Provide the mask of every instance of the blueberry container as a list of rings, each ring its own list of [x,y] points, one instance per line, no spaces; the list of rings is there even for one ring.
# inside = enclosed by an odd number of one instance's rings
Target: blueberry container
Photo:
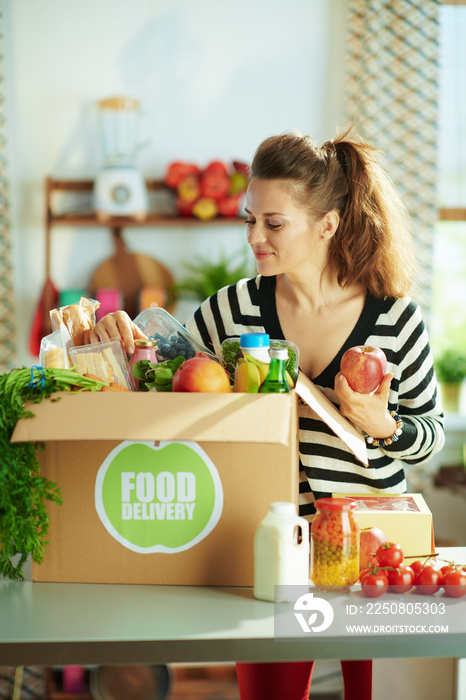
[[[164,309],[160,307],[152,307],[142,311],[133,321],[142,331],[146,335],[150,338],[157,341],[157,349],[156,353],[158,362],[162,362],[168,360],[181,356],[187,359],[194,357],[195,353],[200,352],[204,353],[218,361],[218,358],[212,353],[194,336],[168,312]]]

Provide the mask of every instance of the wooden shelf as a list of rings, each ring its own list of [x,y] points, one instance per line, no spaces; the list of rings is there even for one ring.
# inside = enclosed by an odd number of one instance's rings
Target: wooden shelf
[[[241,224],[245,221],[244,217],[218,217],[204,221],[195,217],[182,217],[175,215],[161,215],[150,211],[147,216],[141,220],[132,217],[116,216],[103,219],[97,216],[93,211],[83,212],[71,212],[63,214],[55,214],[52,209],[52,193],[57,192],[92,192],[94,185],[94,180],[57,180],[47,176],[46,186],[47,227],[62,225],[63,226],[101,227],[119,229],[127,227],[156,227],[167,226],[171,227],[228,226]],[[146,187],[149,192],[172,192],[162,180],[146,179]]]
[[[54,226],[70,226],[95,227],[115,228],[138,227],[152,227],[167,226],[176,227],[223,226],[230,226],[233,224],[242,224],[246,220],[242,217],[219,217],[205,221],[193,217],[161,216],[150,212],[147,217],[142,220],[138,220],[127,217],[111,217],[105,220],[99,220],[96,216],[94,212],[83,212],[81,213],[74,213],[57,215],[53,215],[49,223]]]

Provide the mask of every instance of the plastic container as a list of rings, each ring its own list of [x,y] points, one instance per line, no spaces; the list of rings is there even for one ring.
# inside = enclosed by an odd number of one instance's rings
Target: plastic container
[[[247,333],[240,336],[240,348],[243,353],[249,353],[257,359],[268,364],[270,361],[270,357],[269,353],[270,347],[270,336],[265,333]]]
[[[225,339],[221,345],[221,354],[223,363],[230,376],[234,376],[236,365],[236,357],[241,349],[241,336],[236,336]],[[288,349],[289,359],[287,363],[287,369],[295,384],[297,379],[299,371],[299,350],[296,344],[290,341],[279,339],[270,339],[270,348],[277,347],[283,347]]]
[[[190,333],[168,312],[164,309],[159,307],[155,307],[143,310],[133,321],[150,339],[157,341],[157,349],[156,353],[158,362],[161,362],[181,356],[187,359],[193,358],[196,352],[202,352],[208,355],[209,357],[218,361],[218,358],[212,353]]]
[[[70,348],[69,352],[72,363],[80,374],[93,374],[103,381],[110,383],[114,383],[119,384],[128,389],[133,390],[137,388],[135,383],[129,370],[129,363],[123,349],[122,342],[118,339],[97,343],[74,347]]]
[[[359,577],[359,526],[353,511],[356,507],[357,503],[350,498],[321,498],[316,501],[317,514],[311,526],[311,579],[315,586],[322,590],[333,591],[349,590],[350,586],[356,583]]]
[[[270,504],[268,513],[257,529],[254,541],[254,595],[257,599],[279,602],[287,602],[283,596],[275,595],[274,586],[281,585],[309,585],[309,524],[307,520],[297,515],[295,504],[288,502],[275,502]]]

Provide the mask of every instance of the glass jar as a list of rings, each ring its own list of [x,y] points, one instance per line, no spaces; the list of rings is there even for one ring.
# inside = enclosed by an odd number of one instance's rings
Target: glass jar
[[[356,502],[348,498],[320,498],[315,503],[317,514],[311,525],[311,579],[316,587],[322,590],[335,591],[349,590],[350,586],[357,582],[359,575],[359,526],[353,511],[356,507]]]
[[[133,370],[133,365],[142,360],[147,360],[154,364],[158,364],[156,353],[157,349],[157,341],[150,339],[134,339],[135,349],[129,363],[130,370],[133,383],[135,390],[139,390],[140,386],[139,380],[134,377]]]

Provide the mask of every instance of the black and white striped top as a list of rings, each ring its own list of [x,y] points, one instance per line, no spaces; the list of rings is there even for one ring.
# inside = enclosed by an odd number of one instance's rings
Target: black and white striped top
[[[442,448],[444,441],[443,415],[437,400],[437,387],[427,335],[419,308],[410,298],[380,299],[367,295],[363,310],[353,330],[336,356],[322,373],[312,381],[338,406],[338,401],[333,388],[335,376],[339,371],[341,357],[348,348],[358,345],[374,345],[383,349],[387,357],[387,370],[395,375],[390,388],[388,409],[398,411],[404,422],[403,432],[398,441],[387,447],[368,447],[369,467],[364,467],[337,436],[305,405],[299,405],[300,503],[300,514],[307,517],[314,513],[314,500],[335,493],[403,493],[406,489],[404,467],[425,462]],[[242,280],[236,284],[222,289],[203,303],[186,324],[186,328],[219,356],[222,340],[248,332],[266,332],[274,339],[284,339],[276,309],[275,294],[276,277],[259,277]]]

